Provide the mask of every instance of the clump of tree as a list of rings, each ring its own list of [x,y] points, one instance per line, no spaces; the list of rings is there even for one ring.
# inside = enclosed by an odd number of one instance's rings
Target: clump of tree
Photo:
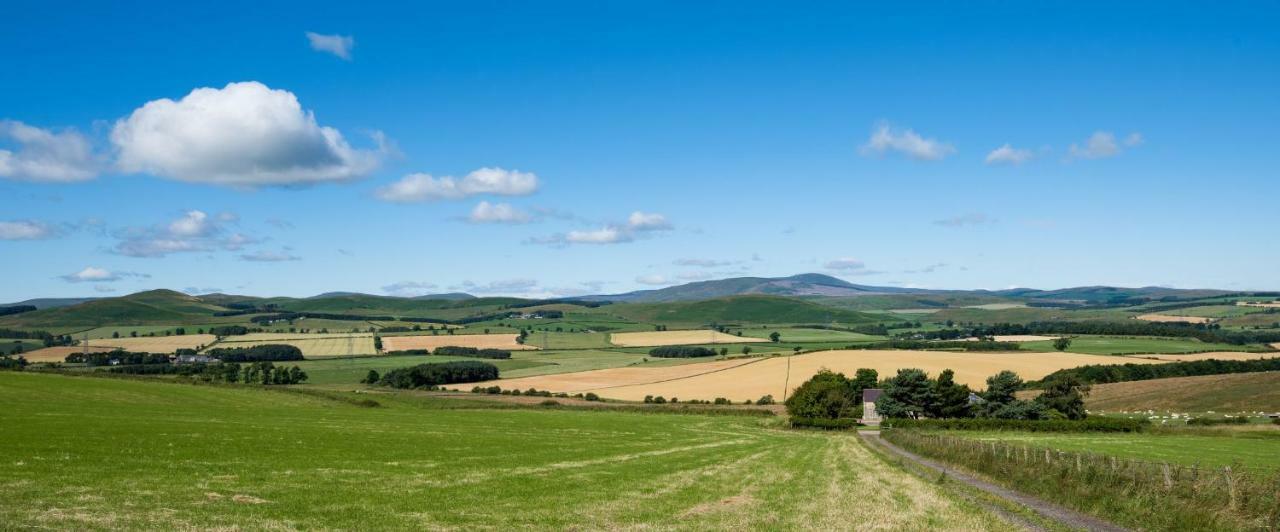
[[[497,349],[481,349],[473,347],[449,346],[442,346],[434,349],[430,354],[438,356],[458,356],[478,358],[497,359],[510,359],[512,355],[510,351]]]
[[[216,326],[208,329],[208,334],[222,337],[225,336],[234,336],[245,335],[250,332],[248,328],[244,326],[234,325],[229,325],[225,326]]]
[[[119,366],[108,368],[108,372],[118,374],[141,375],[175,375],[203,382],[214,382],[235,383],[239,382],[241,371],[241,365],[233,363],[196,363],[194,364],[154,364]]]
[[[717,354],[714,349],[702,347],[682,346],[666,346],[653,348],[649,352],[650,356],[661,358],[690,358],[714,356]]]
[[[5,355],[0,357],[0,370],[11,371],[23,371],[28,364],[28,362],[25,357],[21,356],[13,357]]]
[[[37,307],[30,305],[16,305],[10,306],[0,307],[0,316],[4,316],[18,314],[37,310]]]
[[[125,365],[156,364],[167,364],[171,362],[168,354],[128,352],[121,350],[116,350],[109,352],[74,353],[66,355],[64,361],[68,363],[80,363],[90,366]]]
[[[781,337],[780,333],[776,331],[769,333],[769,337],[770,341],[776,343],[780,341]]]
[[[245,366],[242,373],[242,379],[245,384],[281,385],[298,384],[304,382],[308,379],[307,374],[296,365],[288,368],[281,366],[275,366],[271,361],[259,361]]]
[[[282,344],[264,344],[249,347],[229,348],[215,348],[205,351],[205,355],[227,362],[290,361],[304,360],[303,354],[297,346]]]
[[[1072,343],[1071,339],[1067,337],[1059,337],[1053,341],[1053,346],[1055,350],[1060,351],[1064,351],[1069,348]]]
[[[458,361],[432,364],[423,364],[406,368],[400,368],[389,371],[381,377],[378,384],[398,388],[409,389],[446,384],[473,382],[498,379],[499,371],[497,367],[491,364],[477,361]]]
[[[370,369],[364,378],[359,383],[366,384],[377,384],[381,378],[379,374],[376,370]]]
[[[931,341],[907,339],[895,339],[887,341],[853,344],[845,347],[845,349],[879,350],[885,349],[920,350],[958,350],[983,352],[990,351],[1017,351],[1021,350],[1020,344],[1013,342],[1001,342],[984,339],[973,341]]]
[[[1220,360],[1214,359],[1157,364],[1138,364],[1092,365],[1060,370],[1050,374],[1040,382],[1029,383],[1028,387],[1039,387],[1058,377],[1071,376],[1084,384],[1097,384],[1146,380],[1175,377],[1275,371],[1280,371],[1280,357],[1254,360]]]
[[[849,421],[848,426],[862,415],[861,397],[864,389],[875,387],[878,375],[874,369],[858,369],[853,379],[849,379],[843,374],[824,369],[796,388],[784,403],[794,426],[814,426],[826,428],[836,428],[825,421],[844,419]],[[768,397],[770,404],[773,397]]]

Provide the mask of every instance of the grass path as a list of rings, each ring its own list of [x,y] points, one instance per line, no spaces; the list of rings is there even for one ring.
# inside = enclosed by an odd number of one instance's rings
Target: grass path
[[[560,410],[476,408],[470,402],[401,395],[378,396],[381,408],[362,408],[340,401],[269,390],[0,372],[0,448],[7,450],[0,464],[0,521],[12,527],[111,529],[169,528],[634,529],[909,529],[951,527],[969,530],[1010,529],[1000,518],[877,459],[854,436],[782,430],[774,419]]]

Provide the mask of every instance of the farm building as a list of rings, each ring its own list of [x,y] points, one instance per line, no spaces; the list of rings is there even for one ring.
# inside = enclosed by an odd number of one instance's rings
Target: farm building
[[[863,414],[860,422],[866,425],[879,425],[882,420],[876,409],[876,402],[881,396],[884,390],[871,388],[863,390]]]

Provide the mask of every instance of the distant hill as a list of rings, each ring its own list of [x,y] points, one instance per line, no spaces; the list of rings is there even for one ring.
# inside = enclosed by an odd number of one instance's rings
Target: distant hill
[[[1051,290],[1043,290],[1020,288],[991,292],[1002,296],[1026,299],[1069,301],[1096,303],[1134,298],[1149,298],[1153,299],[1168,298],[1190,299],[1220,296],[1238,292],[1222,290],[1204,289],[1181,289],[1162,287],[1143,287],[1133,288],[1102,286],[1085,286]]]
[[[7,317],[0,321],[0,327],[50,327],[120,325],[136,325],[160,323],[180,324],[203,320],[213,317],[214,313],[227,310],[226,308],[180,292],[162,289],[142,292],[114,298],[96,299],[73,305],[43,309]]]
[[[34,306],[38,309],[54,308],[74,305],[102,298],[86,297],[80,298],[41,298],[33,299],[0,305],[5,307],[12,306],[30,305]]]
[[[789,297],[762,295],[741,295],[698,301],[683,302],[627,303],[610,305],[609,312],[637,321],[655,323],[668,323],[690,325],[703,325],[713,323],[725,324],[737,322],[772,323],[844,324],[851,325],[901,321],[901,318],[883,314],[873,314],[836,308]]]
[[[439,300],[456,301],[477,299],[477,296],[462,292],[453,292],[449,293],[431,294],[413,297],[412,299],[419,300]]]
[[[810,273],[781,278],[743,277],[695,282],[659,289],[635,291],[622,294],[591,296],[582,299],[628,302],[661,302],[702,300],[729,296],[754,294],[782,296],[820,296],[843,297],[872,294],[911,293],[913,289],[856,285],[828,275]]]

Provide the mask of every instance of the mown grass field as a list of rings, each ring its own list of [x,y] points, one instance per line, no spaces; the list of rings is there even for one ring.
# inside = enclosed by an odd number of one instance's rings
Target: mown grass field
[[[1012,528],[985,511],[948,496],[945,487],[913,477],[876,458],[851,435],[778,430],[774,419],[540,409],[494,409],[463,401],[431,399],[410,395],[376,395],[382,407],[364,408],[325,398],[270,390],[0,372],[0,447],[6,450],[0,465],[0,523],[12,528],[154,528],[500,529],[747,529],[807,530],[852,528],[1001,530]]]
[[[1006,432],[956,432],[951,434],[987,441],[998,441],[1006,443],[1017,443],[1066,451],[1095,453],[1139,460],[1216,467],[1238,465],[1254,470],[1269,470],[1280,469],[1280,428],[1263,427],[1255,430],[1189,430],[1134,434],[1112,433],[1028,433]]]
[[[393,369],[429,363],[440,363],[454,361],[479,361],[494,364],[503,375],[512,370],[535,368],[550,365],[550,363],[527,359],[493,360],[446,356],[395,355],[397,356],[378,356],[322,359],[283,363],[287,365],[297,365],[308,374],[307,384],[312,385],[345,384],[353,387],[358,386],[359,381],[365,378],[369,370],[374,370],[381,374]]]
[[[319,358],[364,355],[372,355],[376,353],[372,336],[349,336],[317,335],[317,338],[307,338],[303,335],[294,335],[298,339],[280,339],[249,341],[222,341],[212,346],[216,348],[245,348],[260,345],[276,344],[281,345],[291,345],[299,348],[305,358]]]
[[[1077,336],[1073,336],[1068,352],[1101,355],[1136,353],[1184,353],[1202,351],[1242,351],[1257,350],[1258,346],[1246,346],[1203,342],[1193,339],[1141,337]],[[1038,341],[1021,343],[1023,349],[1039,351],[1054,351],[1052,341]]]

